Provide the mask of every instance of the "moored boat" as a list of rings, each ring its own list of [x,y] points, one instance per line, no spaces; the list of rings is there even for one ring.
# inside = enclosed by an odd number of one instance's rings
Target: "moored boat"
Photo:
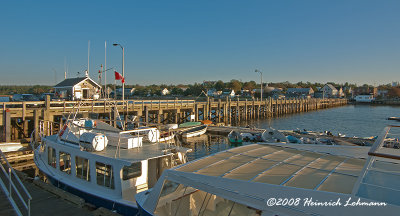
[[[57,135],[45,136],[41,133],[41,141],[37,147],[33,144],[35,164],[53,185],[83,198],[87,202],[97,207],[104,207],[124,215],[137,215],[137,206],[135,200],[135,194],[153,187],[164,170],[186,162],[186,153],[189,149],[162,143],[147,143],[143,141],[142,132],[148,132],[151,128],[138,129],[125,131],[114,128],[107,124],[98,120],[82,119],[78,120],[67,120],[65,125]]]
[[[4,143],[0,143],[0,150],[3,152],[7,152],[18,151],[24,149],[24,147],[21,143],[17,142],[13,143],[15,142],[8,142]]]
[[[228,135],[228,139],[230,143],[235,144],[241,144],[243,142],[243,138],[240,132],[238,132],[234,130],[232,130]]]
[[[388,120],[393,120],[400,121],[400,117],[388,117]]]
[[[267,129],[261,134],[261,138],[263,142],[267,142],[271,143],[276,142],[282,142],[287,143],[288,141],[287,137],[279,131],[271,127]]]
[[[200,122],[184,122],[186,123],[179,124],[179,128],[184,128],[188,127],[197,126],[203,124]]]
[[[162,132],[159,137],[159,142],[166,142],[172,140],[175,136],[175,132],[165,131],[167,132]]]
[[[400,180],[398,172],[400,168],[400,150],[383,148],[383,143],[390,126],[382,133],[371,148],[360,146],[343,146],[313,145],[303,144],[295,145],[280,143],[269,144],[265,143],[248,145],[223,151],[185,164],[165,171],[153,189],[136,195],[141,215],[292,215],[397,215],[400,210],[399,191],[397,184]]]
[[[205,133],[207,129],[207,125],[197,125],[199,126],[195,126],[187,128],[181,131],[180,133],[183,139],[184,138],[188,138],[196,136],[199,136]]]

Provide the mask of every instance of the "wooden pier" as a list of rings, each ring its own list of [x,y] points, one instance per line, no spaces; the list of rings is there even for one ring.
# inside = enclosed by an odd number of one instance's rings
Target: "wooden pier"
[[[107,120],[113,120],[114,124],[120,115],[126,121],[134,116],[140,119],[141,122],[162,124],[173,123],[181,123],[192,120],[198,121],[205,120],[211,120],[215,123],[223,123],[229,125],[234,125],[241,121],[276,117],[287,114],[304,112],[346,105],[347,99],[300,99],[296,98],[292,99],[280,99],[276,100],[269,98],[261,101],[259,100],[220,99],[216,100],[208,98],[207,101],[200,102],[193,100],[131,100],[107,101],[109,100],[95,101],[91,100],[85,101],[51,101],[48,96],[45,101],[21,102],[5,102],[0,104],[2,112],[0,110],[0,126],[3,131],[0,141],[7,142],[14,140],[28,140],[34,130],[36,134],[40,129],[46,128],[46,133],[51,134],[59,129],[63,122],[62,116],[66,116],[73,111],[79,108],[82,117],[89,117]]]

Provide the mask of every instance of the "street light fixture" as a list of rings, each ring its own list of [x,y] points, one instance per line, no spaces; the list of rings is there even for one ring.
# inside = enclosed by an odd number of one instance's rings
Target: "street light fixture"
[[[260,73],[261,80],[260,84],[260,88],[261,92],[260,90],[261,96],[261,102],[262,100],[263,87],[262,80],[262,72],[257,69],[255,70],[256,74],[257,72]]]
[[[121,44],[115,43],[114,42],[113,46],[120,46],[122,49],[122,75],[123,79],[125,79],[124,72],[124,48]],[[123,82],[122,85],[122,99],[124,102],[124,90],[125,82]]]

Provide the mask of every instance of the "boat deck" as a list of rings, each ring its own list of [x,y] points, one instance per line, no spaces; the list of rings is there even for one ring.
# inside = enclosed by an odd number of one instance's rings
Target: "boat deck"
[[[105,157],[112,158],[129,162],[137,162],[148,159],[160,157],[171,153],[168,151],[174,147],[177,151],[181,151],[185,152],[189,150],[189,149],[183,147],[177,146],[172,146],[166,143],[149,143],[143,142],[143,146],[129,149],[121,148],[120,147],[119,154],[116,146],[109,145],[102,151],[96,151],[90,152],[94,154]],[[56,135],[45,137],[55,142],[56,142]]]

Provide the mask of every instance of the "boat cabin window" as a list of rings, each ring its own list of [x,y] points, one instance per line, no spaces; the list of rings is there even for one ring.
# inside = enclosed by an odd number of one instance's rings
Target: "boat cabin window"
[[[68,174],[71,174],[71,155],[68,153],[67,153],[60,151],[59,154],[59,166],[60,170]]]
[[[164,184],[154,213],[161,216],[168,215],[221,215],[232,216],[236,215],[240,216],[242,215],[261,216],[262,211],[215,195],[192,187],[166,180]]]
[[[48,147],[48,164],[54,168],[56,168],[56,152],[54,148],[50,147]]]
[[[113,189],[115,188],[114,183],[114,179],[113,170],[111,165],[103,164],[105,163],[96,162],[96,174],[97,184],[99,185]]]
[[[90,174],[89,165],[89,161],[88,159],[76,156],[75,158],[76,170],[76,177],[83,179],[87,181],[90,181]]]
[[[123,169],[123,180],[128,180],[132,178],[135,178],[141,176],[142,172],[141,171],[141,162],[136,162],[138,163],[134,163],[129,166],[124,166]]]

